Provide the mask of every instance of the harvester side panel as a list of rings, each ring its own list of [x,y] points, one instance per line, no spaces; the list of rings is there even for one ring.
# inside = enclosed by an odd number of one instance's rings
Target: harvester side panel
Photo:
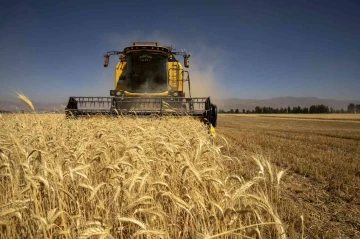
[[[183,69],[180,63],[176,61],[172,61],[174,62],[168,62],[168,80],[170,89],[168,90],[177,91],[183,91],[183,75],[182,73]]]
[[[118,62],[115,69],[114,89],[117,90],[126,90],[126,84],[127,64],[126,62]]]

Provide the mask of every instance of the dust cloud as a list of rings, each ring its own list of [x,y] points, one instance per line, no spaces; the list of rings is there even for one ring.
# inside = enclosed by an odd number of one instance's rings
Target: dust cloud
[[[226,97],[226,89],[223,83],[222,73],[226,68],[227,56],[226,58],[227,53],[220,48],[213,47],[207,46],[204,44],[199,43],[192,45],[190,53],[191,54],[190,61],[190,66],[189,68],[191,84],[191,97],[211,97],[211,102],[216,103],[220,99]],[[180,58],[179,61],[183,61]]]
[[[224,90],[222,89],[221,82],[221,77],[216,74],[212,68],[199,69],[196,67],[192,67],[196,69],[193,69],[189,70],[190,74],[191,90],[191,96],[194,97],[211,97],[213,100],[222,98],[224,95]],[[185,85],[185,92],[189,91],[188,90],[186,84]],[[193,65],[195,65],[194,62]]]

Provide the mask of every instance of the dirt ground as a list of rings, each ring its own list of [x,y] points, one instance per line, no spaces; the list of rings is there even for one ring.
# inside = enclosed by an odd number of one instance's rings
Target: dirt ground
[[[282,179],[281,190],[281,198],[276,206],[283,221],[286,225],[289,238],[301,238],[303,230],[304,238],[360,238],[360,122],[339,119],[326,120],[327,117],[313,119],[301,116],[289,118],[278,116],[271,117],[231,115],[219,115],[217,129],[218,141],[223,137],[229,142],[230,154],[237,156],[256,154],[269,158],[278,170],[287,169]]]

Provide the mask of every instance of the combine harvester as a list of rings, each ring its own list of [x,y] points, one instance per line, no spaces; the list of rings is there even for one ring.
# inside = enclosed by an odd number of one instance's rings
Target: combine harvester
[[[211,131],[216,127],[217,115],[217,109],[216,105],[212,104],[209,97],[197,98],[191,96],[190,76],[188,71],[184,70],[182,64],[174,57],[181,54],[184,59],[184,66],[188,69],[190,53],[182,52],[178,52],[171,47],[159,46],[157,42],[133,42],[131,46],[125,47],[123,51],[113,51],[107,52],[104,56],[104,67],[108,67],[110,55],[116,55],[120,58],[115,69],[115,82],[114,90],[110,90],[110,97],[70,97],[65,112],[67,117],[74,117],[92,115],[115,115],[158,116],[192,116],[201,120],[209,125]],[[187,83],[189,97],[185,97],[184,87],[184,83]]]

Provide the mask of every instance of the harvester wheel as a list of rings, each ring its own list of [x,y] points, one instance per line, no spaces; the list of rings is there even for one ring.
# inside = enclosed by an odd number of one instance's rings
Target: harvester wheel
[[[210,124],[211,123],[213,127],[216,127],[217,121],[217,106],[213,104],[211,104],[211,120]]]

